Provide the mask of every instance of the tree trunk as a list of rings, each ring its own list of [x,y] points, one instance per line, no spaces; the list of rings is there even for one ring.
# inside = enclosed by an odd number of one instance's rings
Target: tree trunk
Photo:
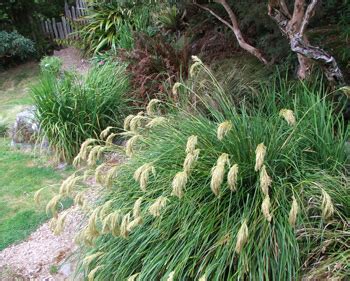
[[[227,26],[233,31],[240,47],[257,58],[262,62],[265,64],[268,64],[268,60],[263,55],[262,51],[256,48],[247,42],[244,37],[239,26],[237,18],[235,14],[231,8],[228,4],[226,0],[215,0],[214,2],[218,3],[222,5],[229,16],[231,23],[230,23],[222,18],[212,10],[205,6],[199,4],[194,1],[194,4],[210,13]]]
[[[291,17],[286,7],[284,0],[279,0],[277,1],[269,0],[268,12],[269,16],[275,20],[282,32],[282,33],[286,35],[290,42],[291,50],[297,54],[299,63],[298,76],[301,79],[305,79],[311,74],[312,62],[317,62],[321,65],[328,80],[334,83],[343,84],[344,82],[344,78],[340,69],[334,57],[329,54],[321,48],[310,45],[305,35],[305,30],[310,20],[314,14],[317,3],[318,5],[318,0],[312,0],[305,11],[304,7],[305,5],[305,0],[295,0],[293,14]]]

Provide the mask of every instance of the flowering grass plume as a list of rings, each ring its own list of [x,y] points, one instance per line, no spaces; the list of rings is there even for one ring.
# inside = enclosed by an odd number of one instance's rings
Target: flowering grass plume
[[[292,110],[288,109],[282,109],[281,111],[280,109],[279,115],[285,119],[288,124],[288,125],[292,126],[296,125],[296,119],[294,115],[294,112]]]
[[[198,159],[200,151],[200,149],[196,149],[192,152],[187,154],[183,164],[183,168],[186,173],[189,174],[191,170],[194,166]]]
[[[332,217],[334,213],[334,206],[331,198],[329,194],[323,189],[322,190],[322,216],[324,220],[326,220]]]
[[[132,114],[130,115],[128,115],[124,120],[123,129],[126,131],[128,131],[130,127],[130,124],[131,120],[136,116]]]
[[[195,135],[193,135],[189,137],[187,141],[186,150],[187,155],[189,153],[193,153],[195,151],[197,143],[198,143],[198,137]]]
[[[115,127],[109,126],[101,132],[99,138],[100,136],[101,141],[102,140],[104,139],[109,135],[110,131]]]
[[[224,153],[218,158],[216,166],[213,167],[211,173],[212,177],[211,178],[211,182],[210,186],[213,193],[217,196],[219,196],[220,190],[220,188],[223,182],[225,174],[225,164],[230,165],[229,161],[229,157],[228,154]]]
[[[167,121],[165,117],[158,116],[160,117],[156,117],[152,119],[147,123],[146,128],[153,128],[162,124]]]
[[[158,100],[159,99],[152,99],[148,104],[146,108],[146,111],[147,115],[152,116],[156,115],[155,114],[155,106],[162,101]]]
[[[166,204],[168,200],[166,197],[161,196],[156,199],[156,200],[149,208],[149,213],[155,217],[159,217],[161,213],[160,212],[166,205]]]
[[[227,179],[229,187],[231,191],[236,191],[237,187],[238,174],[239,170],[238,164],[234,164],[230,169],[228,173]]]
[[[141,135],[135,135],[132,137],[127,141],[125,151],[127,156],[131,157],[133,155],[134,151],[134,147],[137,141],[141,139]]]
[[[261,168],[263,166],[266,153],[266,146],[262,143],[261,143],[257,146],[256,151],[256,156],[255,171],[259,171]]]
[[[181,171],[183,172],[178,172],[175,176],[172,183],[172,195],[176,196],[181,199],[183,197],[183,193],[188,180],[188,175],[186,171]]]
[[[297,202],[294,196],[292,198],[292,203],[289,215],[289,220],[288,218],[289,224],[293,227],[295,227],[297,219],[297,215],[299,210],[299,207]]]
[[[264,165],[263,165],[260,172],[260,186],[262,191],[265,196],[268,196],[269,194],[269,187],[271,186],[272,182],[272,181],[266,170],[266,166]]]
[[[266,195],[263,201],[261,206],[262,212],[265,218],[268,222],[271,222],[272,218],[271,214],[270,213],[270,208],[271,204],[270,201],[270,197],[267,195]]]
[[[217,137],[221,142],[223,139],[228,133],[232,128],[232,122],[230,121],[226,121],[222,123],[218,126],[217,133]]]
[[[249,234],[248,231],[247,221],[245,220],[244,220],[238,232],[236,241],[235,250],[237,254],[240,254],[244,246],[247,242]]]

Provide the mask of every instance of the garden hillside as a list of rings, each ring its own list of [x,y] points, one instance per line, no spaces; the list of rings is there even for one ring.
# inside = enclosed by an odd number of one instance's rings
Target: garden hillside
[[[21,0],[0,6],[0,38],[0,64],[3,70],[0,132],[3,136],[0,146],[0,214],[0,278],[97,280],[164,281],[189,280],[346,280],[350,275],[350,84],[349,44],[350,26],[350,1],[297,0],[235,1],[228,0],[206,1],[120,1],[116,0],[67,2],[53,1],[53,11],[46,10],[47,0],[35,1],[29,11]],[[22,18],[27,18],[33,28],[30,33],[23,23]],[[28,262],[28,248],[35,258]],[[23,63],[33,58],[41,61]]]

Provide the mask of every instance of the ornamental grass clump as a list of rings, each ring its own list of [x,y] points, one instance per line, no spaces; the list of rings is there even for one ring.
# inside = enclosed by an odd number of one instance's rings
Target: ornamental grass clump
[[[124,164],[119,165],[117,174],[100,205],[108,201],[110,205],[103,220],[95,213],[100,211],[99,204],[90,210],[91,219],[82,236],[82,251],[86,257],[103,252],[87,264],[82,264],[80,269],[87,276],[92,275],[97,280],[212,280],[236,280],[240,279],[259,280],[297,280],[307,274],[309,268],[316,268],[320,261],[329,259],[335,265],[334,259],[345,260],[339,253],[349,250],[347,220],[350,214],[349,183],[346,173],[345,141],[349,136],[340,117],[335,114],[331,105],[321,95],[323,90],[303,85],[284,85],[281,89],[271,87],[255,101],[256,107],[236,109],[230,105],[230,94],[223,95],[215,80],[210,79],[218,90],[209,97],[198,92],[197,96],[201,104],[188,110],[188,106],[165,116],[166,121],[153,128],[139,127],[135,133],[128,132],[131,138],[138,137],[132,144],[133,152]],[[280,110],[285,108],[293,110],[296,123],[291,127],[280,115]],[[140,188],[140,179],[143,172],[151,167],[157,172],[153,175],[148,174],[147,188]],[[228,121],[232,124],[218,140],[218,128]],[[193,94],[196,87],[181,84]],[[187,156],[197,152],[194,162]],[[144,114],[147,120],[158,116]],[[215,107],[211,106],[208,100],[215,101]],[[286,89],[296,95],[286,94]],[[326,271],[330,276],[336,271]],[[115,146],[116,151],[124,148]]]
[[[40,122],[41,134],[47,138],[54,153],[57,159],[63,161],[71,162],[79,151],[80,146],[86,139],[91,138],[105,137],[112,128],[109,126],[121,127],[127,105],[128,99],[126,95],[129,90],[129,79],[125,72],[125,66],[107,63],[102,66],[97,64],[84,76],[71,72],[66,72],[59,77],[51,71],[44,71],[38,84],[32,87],[31,91],[35,105],[37,109],[37,117]],[[112,141],[111,137],[108,141]],[[101,132],[107,128],[103,133]]]

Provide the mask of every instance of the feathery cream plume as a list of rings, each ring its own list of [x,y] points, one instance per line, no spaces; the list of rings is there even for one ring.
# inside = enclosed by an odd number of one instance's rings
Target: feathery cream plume
[[[146,111],[147,115],[152,116],[155,114],[154,109],[155,105],[161,102],[160,100],[156,99],[152,99],[148,104],[146,108]]]
[[[86,171],[85,169],[83,176],[83,180],[84,182],[88,180],[89,178],[89,177],[93,175],[93,169],[87,169]]]
[[[230,121],[224,121],[223,123],[219,124],[217,131],[217,137],[221,142],[223,139],[228,133],[232,128],[232,122]]]
[[[129,115],[124,119],[124,123],[123,127],[126,132],[128,129],[129,129],[131,120],[135,117],[135,115],[131,115],[133,114]]]
[[[334,213],[334,206],[331,199],[330,195],[323,189],[322,190],[322,216],[324,220],[326,220],[332,217]]]
[[[64,225],[66,217],[68,213],[69,212],[66,212],[62,214],[58,217],[54,231],[54,235],[58,236],[57,235],[61,234],[64,229]]]
[[[103,184],[103,180],[102,175],[103,171],[105,168],[107,164],[105,163],[103,163],[97,167],[95,171],[95,175],[94,175],[96,182],[102,185]]]
[[[134,147],[136,143],[141,137],[141,135],[136,135],[132,137],[126,142],[126,155],[130,157],[133,155],[134,151]]]
[[[168,200],[166,197],[161,196],[156,199],[156,200],[149,208],[149,213],[155,217],[161,216],[160,215],[160,211],[165,207]]]
[[[263,165],[260,172],[260,186],[263,193],[263,194],[267,196],[269,193],[269,187],[271,186],[272,182],[272,181],[266,170],[266,166],[264,165]]]
[[[94,281],[96,272],[105,266],[101,265],[96,267],[93,269],[93,270],[89,272],[88,277],[88,281]]]
[[[261,143],[257,146],[256,151],[256,156],[255,171],[259,171],[261,168],[264,162],[264,160],[266,153],[266,146],[262,143]]]
[[[152,173],[154,177],[156,174],[156,172],[154,166],[150,165],[148,166],[147,166],[141,174],[140,179],[140,187],[142,191],[146,191],[147,186],[150,174]]]
[[[77,168],[81,166],[82,159],[81,155],[82,157],[82,153],[80,151],[75,158],[74,158],[72,163],[73,167]]]
[[[112,129],[115,127],[109,126],[107,128],[103,130],[100,134],[100,139],[102,139],[102,140],[106,138],[109,134],[111,130]]]
[[[141,197],[137,199],[134,204],[133,211],[133,218],[136,218],[141,216],[141,205],[143,198]]]
[[[113,180],[116,178],[119,167],[118,165],[115,166],[109,169],[105,178],[105,183],[104,183],[106,187],[111,188],[113,184]]]
[[[225,165],[228,164],[229,166],[229,155],[225,153],[223,153],[218,158],[216,166],[213,167],[211,173],[212,177],[211,178],[211,185],[210,183],[211,189],[216,196],[218,196],[220,192],[220,188],[223,182],[225,173]]]
[[[188,176],[185,170],[181,172],[178,172],[175,176],[172,183],[172,191],[171,195],[177,196],[177,197],[181,199],[183,195],[183,191],[186,185],[188,180]]]
[[[216,167],[215,165],[211,172],[212,177],[211,178],[211,185],[210,183],[211,189],[216,196],[218,196],[220,192],[220,188],[222,183],[224,179],[225,170],[225,166],[221,165],[217,165]]]
[[[100,145],[96,145],[98,146],[93,147],[89,154],[87,161],[88,166],[92,166],[95,165],[97,160],[98,160],[98,156],[101,149],[103,149],[104,148]]]
[[[62,198],[63,197],[59,194],[52,197],[52,198],[48,203],[46,207],[46,212],[48,215],[51,211],[51,214],[55,217],[57,217],[57,211],[56,209],[57,205]]]
[[[82,263],[83,265],[83,267],[87,268],[93,260],[94,260],[100,257],[100,256],[104,254],[103,252],[96,252],[96,253],[89,255],[84,258]]]
[[[230,169],[228,173],[227,179],[229,187],[231,191],[236,191],[237,182],[238,178],[238,173],[239,169],[238,164],[234,164]]]
[[[192,152],[187,154],[187,155],[184,161],[183,166],[185,172],[187,173],[191,172],[190,171],[194,166],[194,165],[197,161],[199,156],[200,150],[201,149],[197,149]]]
[[[142,115],[143,113],[142,111],[142,114],[139,114],[134,117],[130,122],[130,129],[132,132],[136,132],[138,128],[142,127],[142,121],[146,119],[146,117]]]
[[[237,240],[235,248],[236,253],[239,254],[243,248],[246,243],[248,239],[248,229],[247,222],[248,221],[244,220],[238,232],[237,236]]]
[[[92,213],[90,217],[89,217],[87,229],[88,232],[91,237],[97,237],[99,234],[99,232],[97,228],[97,222],[100,209],[98,208],[96,208]]]
[[[156,173],[155,169],[150,163],[146,163],[138,168],[135,172],[133,177],[135,180],[136,181],[140,183],[141,190],[146,191],[146,189],[150,174],[151,172],[155,177]]]
[[[181,83],[177,82],[173,85],[172,92],[174,96],[177,96],[179,87],[182,85]]]
[[[288,109],[282,109],[281,111],[280,109],[279,115],[285,119],[288,124],[288,125],[293,126],[296,124],[296,119],[294,115],[294,112],[292,110]]]
[[[164,117],[156,117],[154,118],[150,121],[147,123],[146,128],[152,128],[157,126],[165,122],[166,122],[166,118]]]
[[[127,231],[130,232],[135,228],[140,225],[141,225],[143,221],[142,218],[143,217],[138,216],[140,217],[137,217],[130,222],[129,223],[127,226]]]
[[[112,213],[114,214],[111,217],[111,219],[110,224],[111,222],[110,228],[111,232],[114,237],[116,237],[120,235],[120,221],[122,218],[122,216],[119,210]]]
[[[75,185],[78,178],[75,175],[75,173],[74,173],[68,177],[68,178],[63,181],[59,189],[59,194],[63,196],[68,195],[70,190],[71,190],[71,187]]]
[[[113,200],[109,200],[107,201],[100,207],[99,216],[99,217],[101,221],[104,220],[104,219],[109,212],[112,206],[113,202]]]
[[[98,140],[90,138],[86,140],[82,143],[79,154],[81,154],[81,159],[83,160],[87,160],[87,156],[89,151],[88,147],[92,144],[96,142]]]
[[[136,280],[140,273],[135,273],[137,274],[134,274],[128,277],[127,281],[136,281]]]
[[[295,227],[296,224],[297,216],[299,209],[298,204],[294,196],[291,198],[293,199],[291,209],[289,215],[289,224],[293,227]]]
[[[270,197],[267,195],[266,195],[263,201],[261,206],[262,212],[264,216],[268,222],[271,222],[272,218],[271,214],[270,213],[270,205],[271,205],[270,201]]]
[[[197,61],[195,62],[190,66],[190,70],[189,71],[190,77],[192,77],[196,74],[195,73],[199,66],[203,65],[201,64],[203,63]]]
[[[124,238],[127,238],[129,234],[128,227],[128,226],[130,222],[130,213],[127,213],[129,214],[124,215],[122,219],[122,221],[120,227],[120,236]]]
[[[111,213],[104,217],[104,218],[102,222],[102,234],[106,234],[110,232],[111,232],[111,222],[114,214],[112,213]]]
[[[34,195],[34,200],[37,205],[41,204],[40,203],[41,195],[42,191],[47,187],[43,187],[45,188],[42,188],[36,191]]]
[[[171,271],[173,272],[170,272],[168,276],[167,281],[174,281],[174,279],[175,271]]]
[[[106,141],[106,145],[113,145],[113,141],[114,139],[118,134],[116,133],[112,133],[107,137]]]
[[[193,135],[189,137],[186,145],[186,153],[193,153],[195,151],[197,143],[198,143],[198,137],[195,135]]]
[[[84,207],[85,203],[84,194],[85,192],[83,191],[78,193],[77,193],[75,197],[74,198],[74,204],[82,208]]]
[[[194,55],[192,55],[191,58],[194,62],[198,62],[203,63],[199,57]]]
[[[201,276],[198,280],[199,281],[207,281],[206,275],[205,274]]]
[[[229,155],[225,153],[224,153],[220,155],[217,161],[217,166],[225,166],[226,164],[230,166]]]

